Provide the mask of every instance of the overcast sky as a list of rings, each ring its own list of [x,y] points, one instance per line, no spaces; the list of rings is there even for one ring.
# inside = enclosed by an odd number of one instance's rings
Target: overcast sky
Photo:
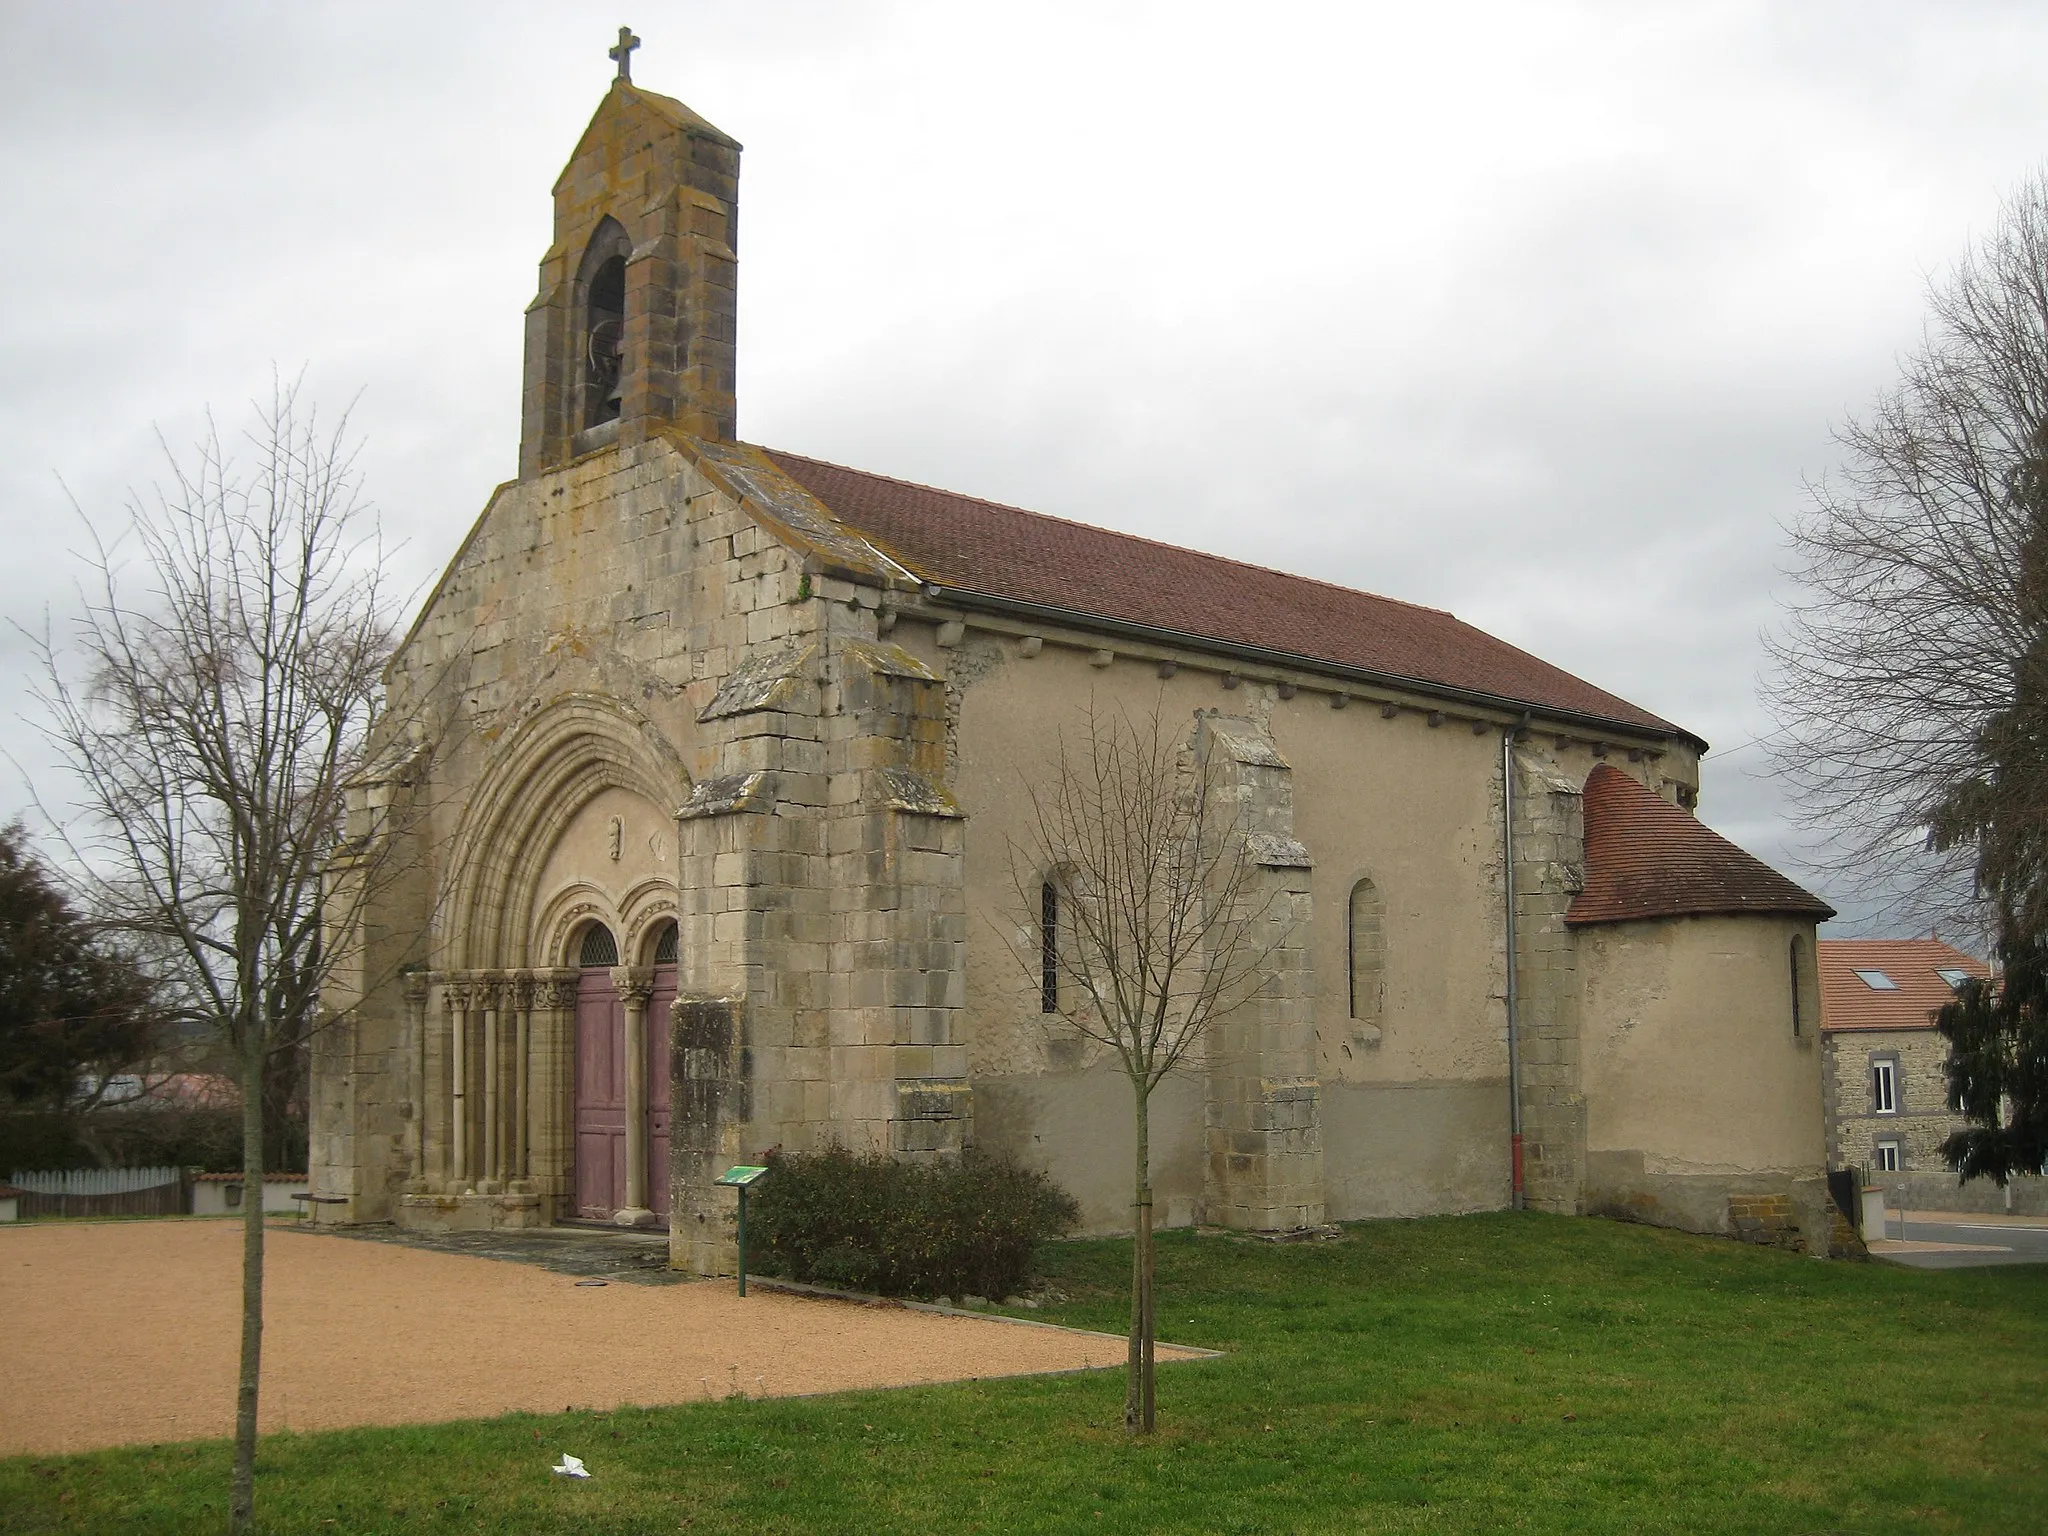
[[[205,406],[236,423],[278,365],[329,411],[354,403],[370,494],[400,536],[408,582],[430,580],[516,457],[522,318],[550,232],[550,186],[612,74],[606,51],[621,20],[643,37],[635,80],[684,100],[743,143],[739,431],[756,441],[1444,607],[1710,739],[1701,814],[1720,831],[1797,875],[1799,847],[1760,749],[1759,632],[1774,620],[1786,519],[1834,458],[1829,429],[1884,387],[1920,331],[1926,283],[1993,222],[2001,196],[2048,154],[2048,8],[2015,4],[1372,4],[699,0],[686,4],[6,4],[0,10],[0,613],[32,627],[67,607],[79,537],[62,486],[97,518],[159,474],[153,434],[188,443]],[[35,777],[50,771],[21,715],[26,648],[0,634],[0,713],[10,749]],[[0,767],[0,816],[26,803],[21,777]],[[1831,932],[1883,926],[1859,907]]]

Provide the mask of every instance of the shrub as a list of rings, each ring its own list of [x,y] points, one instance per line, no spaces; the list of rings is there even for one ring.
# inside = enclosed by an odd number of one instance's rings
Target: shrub
[[[1069,1229],[1079,1218],[1078,1205],[1048,1177],[996,1154],[971,1149],[958,1158],[910,1162],[835,1148],[810,1154],[769,1153],[770,1172],[749,1203],[749,1263],[800,1281],[888,1295],[978,1295],[997,1299],[1016,1292],[1029,1280],[1039,1244]]]

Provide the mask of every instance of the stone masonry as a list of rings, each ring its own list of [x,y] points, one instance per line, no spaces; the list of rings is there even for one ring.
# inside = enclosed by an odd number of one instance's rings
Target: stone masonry
[[[1512,832],[1514,865],[1518,1044],[1520,1056],[1526,1202],[1534,1208],[1570,1214],[1583,1211],[1587,1109],[1580,1074],[1580,995],[1573,937],[1564,916],[1583,879],[1584,838],[1578,786],[1549,770],[1538,758],[1519,750],[1514,753],[1516,822]]]
[[[1308,876],[1313,860],[1294,836],[1292,773],[1267,732],[1250,719],[1211,714],[1200,722],[1195,747],[1216,812],[1213,825],[1245,838],[1254,869],[1241,899],[1243,912],[1261,914],[1248,935],[1250,950],[1266,954],[1263,983],[1252,999],[1212,1025],[1206,1044],[1208,1177],[1205,1201],[1211,1222],[1235,1229],[1284,1230],[1319,1224],[1324,1218],[1320,1101],[1314,1019],[1315,973],[1306,942],[1312,915]]]

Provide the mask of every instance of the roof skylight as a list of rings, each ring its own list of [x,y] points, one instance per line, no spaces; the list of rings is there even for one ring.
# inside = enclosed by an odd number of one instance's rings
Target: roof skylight
[[[1937,968],[1937,973],[1952,989],[1959,990],[1964,983],[1972,979],[1972,973],[1959,967]]]
[[[1897,983],[1883,971],[1872,969],[1859,969],[1855,973],[1871,990],[1888,991],[1898,990]]]

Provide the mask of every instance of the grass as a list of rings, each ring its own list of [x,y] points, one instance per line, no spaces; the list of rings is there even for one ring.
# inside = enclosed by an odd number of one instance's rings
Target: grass
[[[1212,1235],[1166,1234],[1158,1248],[1163,1336],[1229,1351],[1229,1358],[1161,1368],[1161,1433],[1141,1444],[1122,1433],[1119,1372],[772,1401],[742,1401],[269,1438],[263,1447],[258,1512],[270,1532],[1408,1532],[2039,1532],[2048,1515],[2048,1267],[1929,1271],[1835,1264],[1646,1228],[1506,1213],[1353,1227],[1340,1242],[1289,1248]],[[29,1531],[216,1531],[224,1524],[227,1448],[215,1442],[0,1461],[0,1529]],[[1126,1245],[1083,1241],[1054,1248],[1049,1269],[1067,1300],[1044,1316],[1099,1329],[1121,1326]],[[587,1460],[595,1477],[579,1484],[545,1471],[564,1449]]]

